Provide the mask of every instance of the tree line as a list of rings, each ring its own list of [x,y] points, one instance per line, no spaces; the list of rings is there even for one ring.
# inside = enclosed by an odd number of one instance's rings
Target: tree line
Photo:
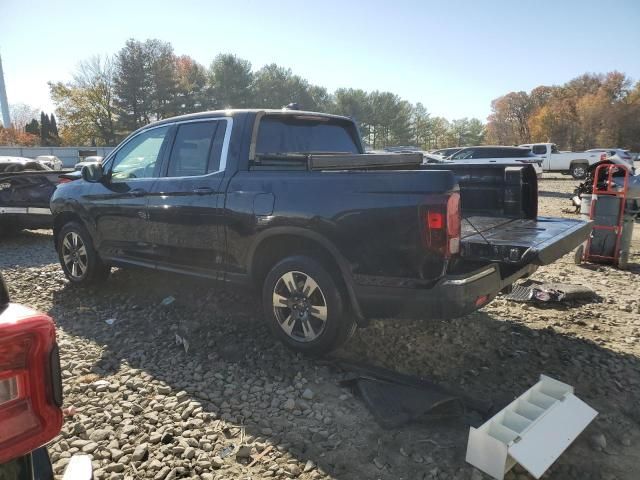
[[[50,82],[49,87],[59,124],[53,115],[30,122],[24,120],[15,133],[0,130],[0,143],[84,145],[115,145],[132,131],[150,122],[177,115],[214,109],[237,108],[279,108],[293,102],[305,109],[346,115],[356,119],[364,141],[373,150],[390,146],[411,145],[425,150],[448,147],[487,144],[514,145],[533,142],[555,142],[562,149],[582,150],[598,146],[640,149],[640,82],[634,83],[623,73],[585,74],[559,86],[539,86],[528,92],[511,92],[492,101],[491,112],[486,124],[475,118],[464,118],[450,121],[443,117],[432,116],[423,104],[410,102],[391,92],[344,88],[331,92],[274,63],[255,70],[250,62],[231,54],[218,54],[207,67],[187,55],[177,55],[170,43],[154,39],[142,41],[130,39],[114,56],[93,57],[80,63],[69,82]],[[28,106],[22,106],[13,117],[29,118]],[[33,134],[26,132],[26,123]]]
[[[56,118],[54,114],[48,114],[40,111],[39,122],[37,118],[37,111],[26,104],[20,103],[10,105],[10,116],[12,120],[12,124],[6,128],[4,126],[0,127],[0,145],[39,146],[59,146],[61,142],[59,137]]]
[[[431,116],[422,104],[412,104],[393,93],[346,88],[330,93],[326,88],[312,84],[287,68],[272,63],[254,71],[250,62],[231,54],[218,54],[207,68],[187,55],[176,55],[170,43],[154,39],[143,41],[131,39],[112,57],[94,57],[81,63],[70,82],[50,82],[50,89],[60,123],[60,135],[64,144],[114,145],[130,132],[150,122],[176,115],[214,109],[237,108],[280,108],[291,103],[298,103],[302,109],[349,115],[358,122],[365,142],[374,149],[400,145],[414,145],[425,149],[482,143],[485,125],[479,120],[465,118],[449,122],[446,118]]]
[[[586,73],[560,86],[539,86],[528,92],[512,92],[494,100],[491,105],[492,111],[486,127],[486,142],[506,145],[536,142],[554,142],[562,149],[578,151],[596,147],[620,147],[640,151],[640,82],[633,83],[625,74],[616,71],[605,74]]]

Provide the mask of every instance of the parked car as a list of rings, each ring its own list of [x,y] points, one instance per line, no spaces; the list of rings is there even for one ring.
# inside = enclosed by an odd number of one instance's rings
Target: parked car
[[[447,148],[431,151],[429,153],[430,156],[434,156],[438,158],[443,159],[447,158],[460,150],[463,147],[454,147],[452,148]]]
[[[535,143],[519,145],[522,147],[530,148],[533,153],[542,159],[542,169],[546,172],[558,172],[571,174],[575,179],[582,179],[586,176],[588,166],[605,159],[606,155],[601,153],[593,152],[562,152],[558,150],[556,145],[552,143]]]
[[[85,285],[106,280],[112,266],[142,266],[242,284],[260,291],[265,319],[276,336],[292,349],[309,353],[324,353],[342,344],[365,319],[390,317],[448,318],[466,315],[491,301],[499,291],[543,265],[549,264],[585,241],[591,229],[590,224],[576,219],[537,218],[537,178],[530,164],[422,165],[422,154],[364,154],[356,124],[350,118],[313,112],[282,110],[230,110],[188,115],[159,121],[134,132],[99,164],[84,166],[81,179],[61,185],[51,197],[55,243],[63,272],[72,284]]]
[[[502,146],[476,146],[472,147],[465,147],[460,149],[448,157],[443,160],[459,163],[475,164],[488,163],[513,164],[523,163],[521,164],[530,164],[534,169],[539,178],[542,175],[541,160],[527,148]]]
[[[59,434],[62,424],[62,389],[60,361],[54,323],[51,318],[26,306],[10,303],[7,288],[0,274],[0,478],[16,480],[54,480],[53,470],[45,444]],[[85,466],[76,470],[75,480],[89,480],[92,476],[89,456],[79,456],[70,463]]]
[[[59,179],[60,173],[35,160],[21,157],[0,157],[0,236],[24,228],[50,228],[52,224],[52,218],[49,206],[50,197],[58,184],[65,180]]]
[[[63,163],[61,159],[54,155],[42,155],[36,157],[35,160],[47,166],[53,170],[62,170],[63,166]]]
[[[85,165],[93,164],[102,162],[103,158],[102,156],[87,156],[89,157],[85,157],[82,161],[76,163],[73,169],[78,171],[82,169]]]
[[[629,150],[617,149],[609,149],[597,148],[588,150],[586,151],[588,152],[605,153],[607,159],[616,160],[620,160],[628,164],[629,167],[635,172],[634,157]]]
[[[44,164],[33,159],[22,157],[0,156],[0,173],[7,173],[27,171],[48,171],[52,169]]]

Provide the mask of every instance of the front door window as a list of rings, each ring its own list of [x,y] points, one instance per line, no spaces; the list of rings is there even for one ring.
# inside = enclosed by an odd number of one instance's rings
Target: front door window
[[[111,182],[125,182],[133,179],[146,178],[150,178],[158,176],[159,167],[161,154],[169,126],[164,126],[151,129],[136,136],[129,141],[117,152],[112,165],[111,172]]]

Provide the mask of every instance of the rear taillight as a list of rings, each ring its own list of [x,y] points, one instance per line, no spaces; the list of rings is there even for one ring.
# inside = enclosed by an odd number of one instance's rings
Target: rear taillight
[[[461,228],[460,205],[460,196],[457,191],[448,196],[444,205],[430,205],[426,210],[424,214],[424,244],[431,250],[433,250],[447,258],[459,252],[460,248],[460,234]]]
[[[53,321],[47,316],[21,306],[10,304],[0,318],[0,464],[34,450],[52,439],[59,433],[62,423],[61,404],[62,400],[58,351],[55,340],[55,331]]]
[[[607,159],[607,154],[605,153],[601,153],[600,157],[600,161],[603,161]]]
[[[59,177],[58,184],[62,184],[71,182],[72,180],[68,178],[63,177]]]

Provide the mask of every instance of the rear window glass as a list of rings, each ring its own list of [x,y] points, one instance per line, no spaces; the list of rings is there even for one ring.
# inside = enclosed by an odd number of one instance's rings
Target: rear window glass
[[[256,154],[279,153],[359,153],[358,145],[354,137],[355,132],[351,124],[337,120],[319,120],[315,119],[266,117],[261,120],[258,132],[256,147]]]
[[[533,146],[533,153],[536,154],[545,154],[547,153],[547,149],[546,145],[537,145]]]

